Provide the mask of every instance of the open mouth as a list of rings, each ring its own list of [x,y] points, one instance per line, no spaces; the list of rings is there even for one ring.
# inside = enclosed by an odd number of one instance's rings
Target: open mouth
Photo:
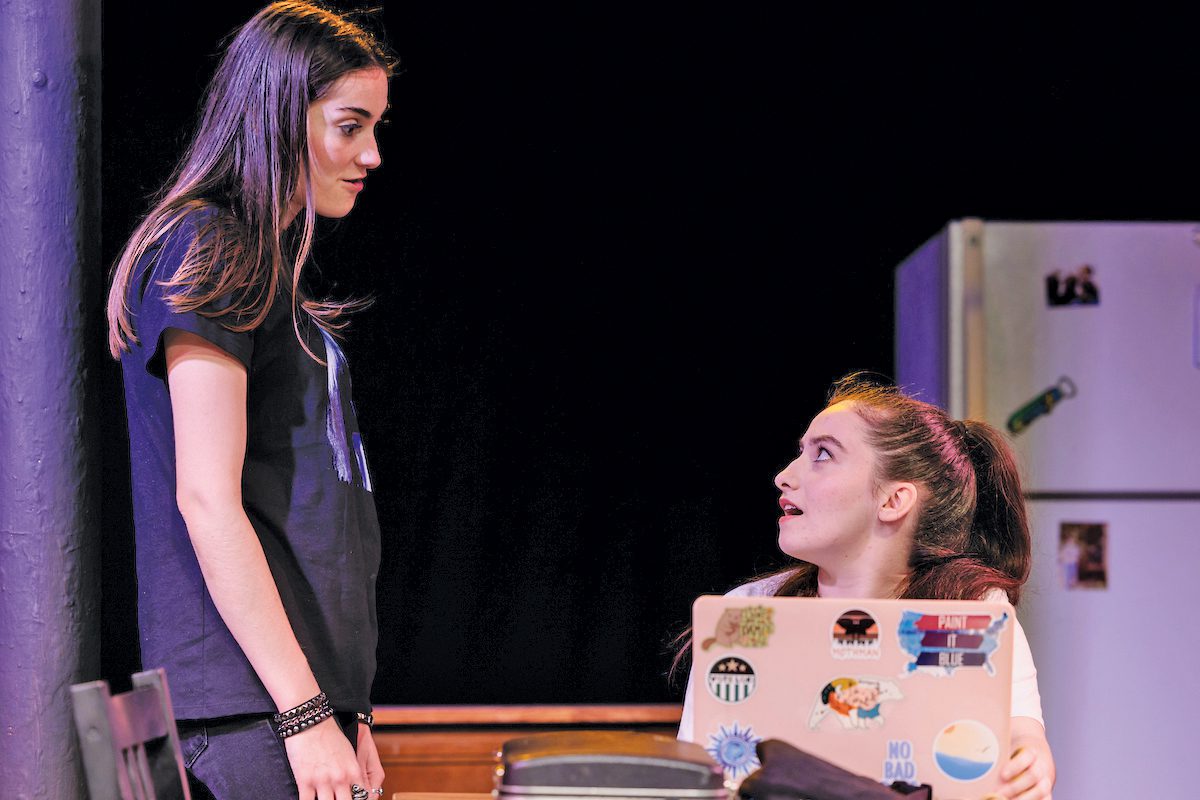
[[[785,516],[798,516],[803,514],[802,510],[788,500],[780,500],[780,506]]]

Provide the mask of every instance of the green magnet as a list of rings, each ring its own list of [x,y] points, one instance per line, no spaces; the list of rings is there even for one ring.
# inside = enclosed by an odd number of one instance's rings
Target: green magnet
[[[1007,429],[1014,434],[1019,434],[1035,420],[1051,411],[1062,400],[1074,397],[1078,393],[1074,384],[1068,377],[1063,375],[1055,385],[1048,388],[1028,403],[1012,414],[1007,421]]]

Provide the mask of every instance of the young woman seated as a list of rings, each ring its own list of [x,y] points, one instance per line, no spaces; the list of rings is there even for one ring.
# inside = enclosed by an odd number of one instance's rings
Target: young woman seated
[[[938,408],[852,374],[833,385],[826,408],[814,418],[799,444],[799,454],[774,480],[780,492],[779,548],[799,563],[730,591],[733,596],[774,596],[1009,600],[1015,607],[1031,566],[1030,534],[1014,455],[999,430],[976,420],[956,421]],[[1056,769],[1043,727],[1036,672],[1025,633],[1015,624],[1011,738],[1013,755],[1001,773],[1000,795],[1018,800],[1050,798]],[[692,688],[689,683],[679,736],[693,739]]]

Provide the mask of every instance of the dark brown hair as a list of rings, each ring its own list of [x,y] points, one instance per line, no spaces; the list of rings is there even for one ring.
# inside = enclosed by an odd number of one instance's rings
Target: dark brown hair
[[[319,361],[300,334],[297,317],[301,310],[326,330],[343,327],[342,315],[362,303],[321,301],[304,297],[299,278],[310,251],[315,221],[313,190],[306,165],[308,158],[307,116],[309,105],[324,96],[338,79],[359,69],[378,68],[390,76],[395,62],[375,38],[344,16],[309,2],[284,0],[265,7],[237,31],[224,54],[207,89],[198,129],[174,174],[124,248],[116,264],[107,305],[110,351],[116,359],[137,339],[128,304],[130,284],[139,261],[195,211],[211,208],[175,273],[164,284],[171,290],[168,302],[175,311],[194,311],[221,319],[230,330],[241,332],[255,329],[263,322],[283,287],[290,287],[293,324],[303,349]],[[291,199],[302,184],[307,197],[301,229],[285,237],[283,221]],[[209,304],[226,296],[230,301],[215,310]]]
[[[979,599],[991,589],[1002,589],[1015,606],[1030,570],[1031,540],[1015,457],[1002,432],[981,420],[954,421],[943,409],[907,396],[895,387],[879,385],[858,373],[837,381],[829,392],[827,406],[847,402],[866,424],[868,443],[878,455],[878,481],[910,481],[922,488],[907,578],[898,588],[897,597],[931,599]],[[817,566],[803,562],[789,570],[776,595],[815,596],[817,587]]]

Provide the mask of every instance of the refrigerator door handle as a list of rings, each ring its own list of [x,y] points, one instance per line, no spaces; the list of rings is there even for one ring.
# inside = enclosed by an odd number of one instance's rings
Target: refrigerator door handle
[[[1196,368],[1200,368],[1200,286],[1197,286],[1194,294],[1193,323],[1193,363]]]

